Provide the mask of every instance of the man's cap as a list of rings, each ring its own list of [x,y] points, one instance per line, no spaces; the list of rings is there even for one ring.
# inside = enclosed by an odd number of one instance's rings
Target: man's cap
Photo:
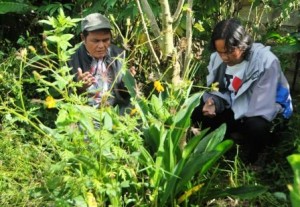
[[[81,31],[85,31],[84,30],[88,31],[92,31],[100,29],[111,29],[111,26],[109,20],[104,16],[99,13],[93,13],[88,15],[82,20],[81,25]]]

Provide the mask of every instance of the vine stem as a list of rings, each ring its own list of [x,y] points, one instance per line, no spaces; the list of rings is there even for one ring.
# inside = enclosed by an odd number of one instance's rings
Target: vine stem
[[[139,0],[136,0],[138,7],[138,9],[141,15],[142,22],[147,38],[151,53],[152,53],[157,63],[160,64],[160,62],[156,54],[152,44],[151,41],[148,30],[147,29],[147,28],[143,14],[143,13]]]

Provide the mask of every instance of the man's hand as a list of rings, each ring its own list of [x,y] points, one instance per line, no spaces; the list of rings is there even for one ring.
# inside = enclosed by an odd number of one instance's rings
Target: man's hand
[[[134,77],[136,74],[136,70],[135,66],[131,66],[129,70],[130,70],[131,75]]]
[[[85,72],[83,73],[81,68],[78,68],[78,72],[77,75],[78,81],[82,81],[83,83],[83,88],[85,89],[92,85],[96,80],[95,77],[94,78],[90,72]]]
[[[208,98],[203,107],[202,111],[204,116],[207,116],[212,118],[216,116],[216,112],[215,112],[216,110],[214,102],[212,98],[210,98],[212,97]]]

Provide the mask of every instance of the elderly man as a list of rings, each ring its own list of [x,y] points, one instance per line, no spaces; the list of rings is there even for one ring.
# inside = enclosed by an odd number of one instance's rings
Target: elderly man
[[[123,108],[129,104],[129,96],[122,80],[121,68],[125,57],[125,52],[115,45],[111,44],[112,36],[111,31],[112,27],[108,19],[104,16],[98,13],[92,13],[84,18],[81,23],[81,35],[82,43],[76,52],[72,56],[68,66],[72,67],[72,71],[76,76],[76,81],[82,81],[83,85],[79,90],[80,93],[86,92],[89,97],[88,101],[89,105],[99,107],[109,105],[115,106],[118,105]]]

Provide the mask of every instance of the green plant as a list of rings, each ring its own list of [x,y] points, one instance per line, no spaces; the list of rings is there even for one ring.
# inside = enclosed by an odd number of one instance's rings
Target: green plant
[[[21,13],[25,13],[35,8],[33,5],[31,5],[29,1],[25,0],[15,1],[9,0],[5,0],[0,2],[0,14],[5,14],[11,12]]]
[[[44,1],[44,5],[38,7],[37,12],[41,14],[45,13],[50,16],[54,16],[54,14],[58,13],[59,15],[60,10],[71,11],[73,6],[73,4],[69,3],[62,3],[58,2],[50,3],[45,3]]]
[[[285,35],[282,35],[276,32],[269,32],[271,33],[267,34],[266,39],[270,41],[274,41],[275,43],[273,47],[274,51],[279,53],[286,54],[291,54],[300,52],[300,33],[289,33]]]
[[[55,163],[50,167],[46,181],[41,187],[36,189],[32,195],[37,198],[43,198],[44,202],[58,206],[85,205],[92,206],[93,202],[101,206],[108,204],[115,206],[121,206],[127,202],[140,202],[136,196],[143,183],[139,183],[136,171],[138,167],[138,149],[142,146],[142,141],[135,127],[136,123],[133,119],[128,123],[129,115],[121,118],[118,116],[118,112],[110,108],[99,110],[89,106],[66,104],[59,105],[60,110],[56,122],[57,127],[53,130],[45,126],[41,128],[54,138],[57,148],[55,152],[51,152],[56,155]],[[124,195],[123,191],[128,192]]]
[[[134,170],[138,167],[137,157],[139,148],[142,143],[134,121],[127,123],[128,115],[122,119],[118,115],[119,110],[110,107],[98,109],[85,105],[85,98],[76,94],[76,86],[82,84],[73,82],[73,75],[69,74],[70,69],[67,65],[67,61],[75,48],[70,48],[69,40],[74,36],[70,34],[64,34],[80,20],[67,18],[61,10],[57,18],[51,17],[40,22],[51,26],[52,30],[45,31],[45,40],[43,44],[43,50],[38,50],[32,46],[21,50],[18,56],[19,66],[16,70],[19,82],[14,88],[16,89],[17,101],[9,98],[1,103],[0,112],[5,117],[4,122],[17,127],[29,126],[30,131],[25,131],[25,137],[30,136],[31,132],[41,135],[30,138],[50,154],[49,158],[52,162],[49,167],[49,171],[42,169],[43,179],[34,189],[30,189],[31,200],[42,200],[44,205],[64,206],[69,205],[92,205],[97,202],[101,205],[108,203],[114,206],[120,206],[124,202],[140,202],[136,195],[142,184],[136,181],[137,177]],[[37,84],[36,90],[41,98],[32,100],[33,104],[28,101],[23,87],[24,83]],[[38,113],[45,109],[42,119],[48,120],[44,114],[56,112],[57,116],[53,129],[38,118]],[[123,189],[131,189],[129,194],[123,193]],[[28,71],[32,72],[33,76],[28,75]],[[32,164],[27,167],[31,170]],[[41,56],[40,51],[45,52]]]
[[[290,183],[288,186],[290,192],[290,196],[291,202],[293,207],[299,206],[300,204],[300,179],[299,181],[300,175],[300,155],[298,154],[294,154],[287,157],[288,161],[291,166],[293,170],[294,178],[293,184],[291,185]]]
[[[22,128],[18,129],[14,124],[7,124],[2,121],[0,134],[1,140],[0,145],[1,149],[0,154],[0,201],[0,205],[4,207],[7,206],[40,206],[42,202],[38,199],[32,199],[30,192],[35,188],[39,186],[40,182],[43,182],[44,178],[44,174],[42,172],[48,170],[51,163],[51,154],[44,150],[43,146],[27,140],[23,137],[29,134]],[[39,135],[33,133],[32,135],[39,139]]]
[[[196,93],[190,96],[189,94],[191,87],[182,83],[181,87],[171,87],[165,89],[159,81],[154,82],[154,87],[160,94],[152,94],[149,102],[140,95],[136,93],[135,82],[128,72],[125,78],[126,85],[132,97],[136,97],[134,101],[137,112],[141,118],[142,124],[143,134],[146,146],[148,146],[149,150],[143,151],[140,157],[140,161],[145,167],[149,180],[151,192],[150,196],[151,206],[174,206],[187,201],[192,194],[200,190],[204,184],[199,183],[195,186],[190,186],[191,182],[195,175],[204,176],[205,174],[234,143],[230,140],[223,140],[226,127],[224,124],[218,129],[207,135],[207,130],[202,131],[201,133],[186,140],[190,126],[190,117],[193,110],[199,103],[202,92]],[[214,195],[224,196],[235,192],[234,188]],[[236,191],[245,196],[245,191],[236,189]],[[258,187],[253,187],[253,189],[257,194]],[[259,195],[265,189],[259,188]]]

